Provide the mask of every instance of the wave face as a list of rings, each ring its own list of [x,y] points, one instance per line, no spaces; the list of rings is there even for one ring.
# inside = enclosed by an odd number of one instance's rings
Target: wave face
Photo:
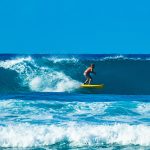
[[[150,64],[150,55],[29,55],[14,55],[0,54],[0,76],[1,74],[0,83],[0,92],[30,92],[34,91],[39,92],[69,92],[92,93],[96,93],[119,94],[150,94],[150,87],[149,89],[150,82],[149,78],[150,76],[150,72],[149,68]],[[93,83],[101,83],[105,84],[105,88],[102,90],[84,90],[79,88],[80,85],[85,79],[83,75],[84,70],[92,63],[94,63],[96,67],[95,69],[97,74],[93,78]]]

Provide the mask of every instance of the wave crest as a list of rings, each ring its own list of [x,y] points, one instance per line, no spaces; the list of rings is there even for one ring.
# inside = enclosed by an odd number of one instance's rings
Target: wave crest
[[[36,147],[41,146],[52,145],[62,141],[67,140],[70,146],[71,147],[94,146],[100,146],[106,144],[135,145],[146,146],[150,146],[150,126],[138,125],[117,124],[113,125],[83,125],[71,124],[66,126],[46,125],[40,125],[36,126],[36,125],[23,124],[20,124],[16,125],[0,126],[0,143],[1,147]]]
[[[0,67],[2,68],[11,70],[15,71],[18,75],[21,81],[20,83],[19,83],[21,87],[27,87],[27,91],[29,88],[31,91],[46,92],[61,92],[70,91],[78,87],[79,87],[80,84],[81,83],[73,79],[69,76],[67,76],[64,72],[55,70],[55,67],[52,67],[42,66],[38,64],[37,60],[36,60],[29,56],[30,57],[16,58],[9,60],[0,61]],[[11,83],[14,84],[16,83]],[[9,85],[12,86],[14,85]]]

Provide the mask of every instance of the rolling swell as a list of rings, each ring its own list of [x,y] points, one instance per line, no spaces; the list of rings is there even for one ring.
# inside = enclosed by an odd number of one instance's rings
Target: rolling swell
[[[67,56],[57,55],[33,55],[27,56],[15,55],[0,55],[0,72],[1,76],[0,81],[0,92],[27,92],[31,91],[44,92],[75,92],[92,93],[123,94],[150,94],[150,87],[149,89],[150,82],[149,78],[150,76],[150,72],[149,68],[150,64],[149,55],[126,55],[122,56],[118,55],[71,55]],[[93,83],[101,83],[105,84],[105,88],[102,90],[84,90],[79,88],[80,84],[85,80],[83,75],[83,71],[92,63],[95,63],[96,67],[95,69],[97,74],[93,78]]]
[[[19,84],[18,75],[15,71],[3,69],[4,68],[0,68],[0,75],[1,73],[0,84],[1,86],[0,87],[2,92],[9,91],[14,91],[21,90]]]

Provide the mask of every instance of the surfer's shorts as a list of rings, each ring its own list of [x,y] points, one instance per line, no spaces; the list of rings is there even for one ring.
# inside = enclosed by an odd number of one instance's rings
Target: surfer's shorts
[[[87,78],[92,79],[91,75],[89,74],[84,73],[84,76]]]

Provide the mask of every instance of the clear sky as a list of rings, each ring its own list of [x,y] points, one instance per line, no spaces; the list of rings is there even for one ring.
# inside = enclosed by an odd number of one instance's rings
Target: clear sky
[[[133,53],[150,53],[150,0],[0,0],[0,53]]]

